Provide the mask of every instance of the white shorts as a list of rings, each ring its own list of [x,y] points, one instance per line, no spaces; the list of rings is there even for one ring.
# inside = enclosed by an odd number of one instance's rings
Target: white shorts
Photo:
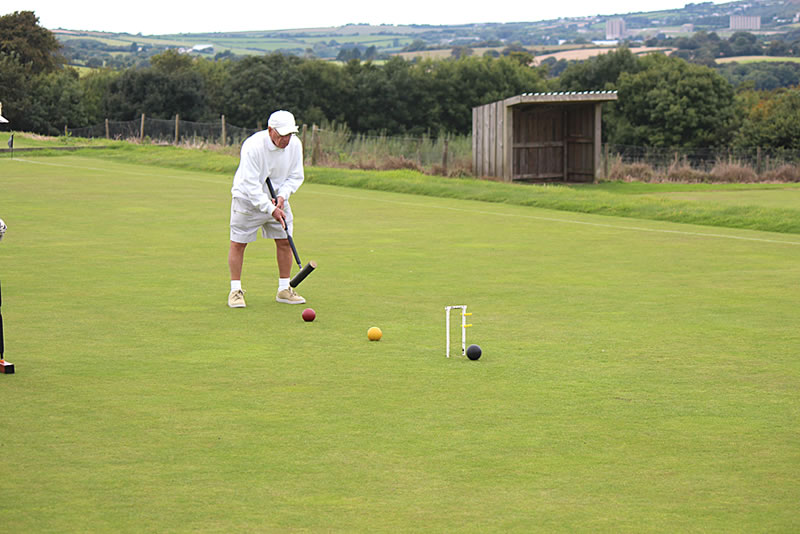
[[[249,202],[233,196],[231,205],[230,224],[230,240],[239,243],[250,243],[257,239],[258,228],[260,228],[264,238],[273,239],[286,239],[286,234],[282,226],[272,215],[262,212]],[[289,203],[285,201],[284,208],[288,230],[291,235],[293,231],[293,217]]]

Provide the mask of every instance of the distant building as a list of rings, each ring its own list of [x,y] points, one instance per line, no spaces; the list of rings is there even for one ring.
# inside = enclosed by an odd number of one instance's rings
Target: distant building
[[[180,47],[177,49],[179,54],[200,53],[213,53],[214,50],[213,45],[207,44],[201,44],[199,45],[195,45],[190,48]]]
[[[681,26],[681,32],[686,33],[693,33],[694,31],[694,24],[689,23]]]
[[[616,19],[610,19],[606,21],[606,40],[620,39],[625,37],[626,31],[625,21],[621,17]]]
[[[602,118],[602,104],[618,100],[617,91],[587,91],[585,92],[527,93],[472,108],[472,168],[477,175],[499,178],[506,182],[595,182],[601,162]]]
[[[760,16],[730,15],[730,30],[760,30],[761,26],[761,20]]]

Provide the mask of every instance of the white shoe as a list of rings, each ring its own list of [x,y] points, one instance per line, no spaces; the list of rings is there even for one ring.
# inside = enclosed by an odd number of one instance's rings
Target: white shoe
[[[307,302],[304,298],[296,293],[292,287],[287,288],[289,289],[279,290],[276,296],[276,301],[281,303],[294,304],[301,304]]]
[[[244,290],[239,289],[231,291],[228,298],[228,306],[232,308],[245,308],[246,306],[244,296]]]

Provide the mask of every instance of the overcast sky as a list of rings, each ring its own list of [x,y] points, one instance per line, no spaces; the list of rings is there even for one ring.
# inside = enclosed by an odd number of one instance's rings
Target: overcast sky
[[[339,26],[350,23],[445,25],[490,22],[525,22],[578,16],[605,15],[679,8],[686,4],[687,0],[608,0],[604,1],[570,0],[540,2],[500,0],[456,0],[451,2],[424,0],[302,0],[294,2],[271,0],[231,2],[132,0],[111,2],[96,0],[72,2],[65,0],[26,0],[16,5],[6,1],[0,9],[0,15],[22,10],[35,12],[42,26],[51,29],[87,30],[151,34],[249,31]]]

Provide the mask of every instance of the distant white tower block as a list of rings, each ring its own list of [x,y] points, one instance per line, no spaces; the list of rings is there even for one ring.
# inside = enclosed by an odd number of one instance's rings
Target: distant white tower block
[[[730,15],[730,30],[761,30],[761,16],[756,16]]]
[[[626,27],[624,19],[620,18],[610,19],[606,21],[606,40],[621,39],[626,36]]]

